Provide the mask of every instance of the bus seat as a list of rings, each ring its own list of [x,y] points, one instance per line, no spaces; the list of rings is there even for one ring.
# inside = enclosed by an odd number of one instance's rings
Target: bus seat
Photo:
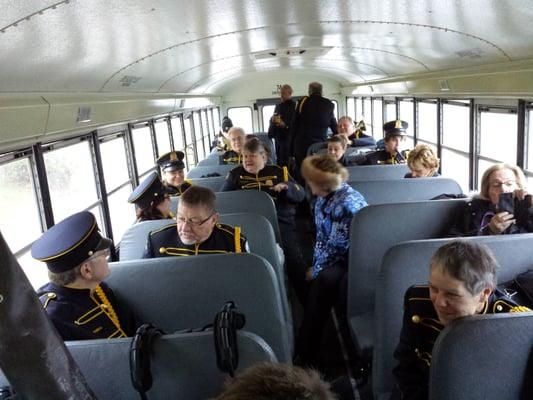
[[[390,248],[383,257],[383,261],[377,284],[375,298],[375,311],[373,365],[373,381],[374,398],[379,398],[391,392],[395,385],[392,370],[396,363],[393,354],[399,339],[402,322],[404,293],[412,284],[427,284],[430,259],[437,249],[452,239],[434,239],[432,240],[417,240],[400,243]],[[532,264],[529,250],[533,244],[533,234],[522,234],[518,235],[507,235],[464,238],[464,240],[473,241],[487,245],[492,251],[501,266],[498,272],[498,282],[504,282],[512,280],[516,275],[531,268]],[[509,336],[499,334],[492,338],[502,344]],[[482,374],[482,370],[476,370],[475,374]],[[501,364],[495,364],[501,369]],[[486,398],[473,396],[471,398]]]
[[[206,187],[214,191],[214,192],[218,192],[221,188],[225,180],[225,176],[215,176],[217,177],[199,178],[195,178],[191,179],[191,180],[195,186],[199,186]]]
[[[283,362],[291,361],[292,344],[288,333],[289,329],[284,316],[282,297],[276,275],[271,265],[264,258],[251,254],[242,253],[238,254],[200,255],[193,257],[177,257],[122,261],[109,264],[112,272],[107,281],[114,291],[117,297],[137,313],[140,320],[151,323],[167,332],[174,332],[189,328],[202,327],[213,322],[213,317],[225,301],[233,300],[247,317],[246,329],[262,337],[272,348],[278,359]]]
[[[217,211],[221,214],[246,213],[252,213],[264,216],[271,224],[273,228],[277,243],[281,243],[281,237],[278,222],[276,209],[272,198],[266,193],[256,190],[238,190],[226,192],[217,192],[216,197]],[[174,213],[176,213],[179,197],[171,197],[172,204],[171,208]]]
[[[348,181],[361,181],[382,180],[403,179],[405,175],[410,171],[406,164],[396,164],[394,165],[371,165],[351,166],[347,167],[349,174]]]
[[[430,400],[452,399],[457,400],[475,399],[500,400],[531,399],[531,393],[521,395],[522,387],[526,379],[531,380],[533,376],[526,376],[528,358],[533,356],[533,312],[523,313],[483,315],[457,320],[444,330],[436,342],[432,358],[432,367],[430,373]]]
[[[357,181],[349,181],[348,184],[364,196],[368,204],[377,204],[394,203],[410,201],[429,200],[441,194],[462,194],[462,189],[454,179],[438,177],[438,178],[397,179],[385,180]]]
[[[460,200],[445,200],[443,201],[426,201],[373,205],[363,208],[353,217],[350,230],[349,266],[348,271],[348,320],[356,349],[363,358],[370,359],[374,338],[373,332],[374,316],[374,297],[377,279],[383,256],[390,247],[401,241],[442,237],[452,223],[457,211],[464,202]]]
[[[196,166],[197,167],[209,166],[216,165],[220,165],[219,163],[218,154],[217,157],[208,157],[200,161]]]
[[[225,164],[227,165],[213,165],[197,166],[190,170],[187,174],[188,179],[196,178],[200,178],[209,174],[217,174],[220,176],[225,177],[231,169],[235,168],[236,165]]]
[[[220,217],[220,222],[233,226],[240,226],[247,239],[251,253],[258,255],[266,259],[274,269],[279,284],[285,319],[290,328],[290,338],[292,343],[292,319],[286,291],[285,279],[283,250],[276,242],[272,226],[263,216],[250,213],[237,213],[233,214],[222,214]],[[175,222],[164,218],[163,220],[145,221],[132,225],[125,233],[120,243],[120,261],[141,259],[143,254],[148,235],[151,231]]]
[[[214,397],[221,391],[223,383],[227,375],[217,369],[213,335],[212,331],[165,335],[153,341],[153,351],[151,355],[151,371],[154,385],[147,393],[149,399],[202,399]],[[67,342],[67,346],[91,388],[98,399],[130,400],[140,398],[132,384],[130,376],[129,351],[131,339],[122,339]],[[237,331],[239,358],[238,372],[256,363],[266,361],[277,361],[272,350],[264,340],[256,335],[245,331]],[[8,384],[0,372],[0,387]]]

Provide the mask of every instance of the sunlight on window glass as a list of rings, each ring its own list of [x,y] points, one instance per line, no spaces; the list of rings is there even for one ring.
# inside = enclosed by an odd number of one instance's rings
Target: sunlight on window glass
[[[210,140],[210,133],[207,118],[207,114],[205,109],[201,111],[202,131],[204,146],[206,153],[206,154],[210,152],[211,145]]]
[[[116,245],[120,241],[125,231],[132,225],[135,220],[135,208],[133,204],[129,204],[127,200],[132,191],[132,185],[127,185],[123,188],[122,188],[108,197],[109,206],[114,239]]]
[[[81,142],[81,143],[44,153],[44,157],[54,216],[54,220],[56,223],[64,219],[74,213],[81,211],[97,201],[97,195],[95,181],[95,173],[93,168],[89,146],[88,142]]]
[[[419,126],[418,137],[421,139],[429,141],[436,144],[437,142],[437,107],[436,103],[432,103],[420,102],[418,105],[418,128]]]
[[[199,112],[194,112],[193,115],[194,130],[195,134],[196,142],[196,146],[198,158],[198,161],[204,160],[205,156],[203,141],[202,135],[203,136],[202,128],[200,124]]]
[[[358,121],[362,119],[363,117],[363,102],[361,98],[356,98],[355,101],[355,119]]]
[[[457,181],[461,187],[464,193],[468,193],[469,189],[469,160],[467,156],[461,155],[454,152],[450,150],[442,148],[441,167],[442,175],[445,177],[451,178]]]
[[[481,112],[480,125],[480,155],[504,162],[516,164],[517,128],[517,114],[486,112]]]
[[[252,109],[249,107],[234,107],[229,109],[228,110],[228,117],[233,121],[233,126],[240,127],[244,129],[245,133],[249,134],[254,132],[253,130]]]
[[[123,136],[100,144],[100,148],[102,160],[105,182],[107,191],[110,191],[129,180],[125,149],[124,140]]]
[[[213,110],[207,110],[208,127],[209,131],[209,136],[211,141],[213,141],[215,138],[215,130],[213,122],[212,111]]]
[[[15,253],[38,237],[41,232],[38,207],[32,186],[32,180],[30,166],[28,158],[22,158],[0,166],[0,185],[1,189],[0,202],[0,230],[12,252]]]
[[[190,114],[184,119],[185,139],[187,147],[193,143],[193,134],[191,124],[192,119]]]
[[[34,289],[38,289],[49,281],[48,276],[48,271],[46,263],[36,260],[31,256],[31,251],[27,251],[17,258],[18,262]]]
[[[215,134],[218,134],[218,132],[220,129],[220,123],[221,123],[219,111],[218,107],[213,109],[213,115],[215,130]]]
[[[527,162],[527,169],[529,170],[533,169],[533,120],[532,115],[533,117],[533,113],[530,109],[527,112],[527,118],[528,124],[527,122],[528,130],[527,135],[528,141],[527,158],[526,156]]]
[[[369,98],[365,98],[363,101],[363,106],[364,110],[363,115],[365,121],[370,121],[372,116],[372,112],[371,99]]]
[[[469,152],[470,135],[470,108],[466,106],[462,106],[450,104],[443,104],[443,145],[466,152]]]
[[[414,103],[411,101],[402,100],[400,103],[400,119],[408,123],[408,127],[406,131],[407,135],[414,136]]]
[[[270,120],[274,113],[275,105],[269,105],[261,107],[262,111],[263,131],[267,132],[269,128],[270,124]]]
[[[350,97],[351,98],[347,98],[347,106],[346,104],[347,110],[347,115],[354,119],[356,118],[355,113],[355,99]]]
[[[394,102],[386,102],[385,105],[385,122],[386,122],[397,119],[396,112],[396,106]]]
[[[334,116],[337,120],[339,118],[338,111],[338,104],[336,100],[331,100],[334,105]]]
[[[185,146],[184,147],[183,131],[182,133],[181,119],[180,117],[176,117],[171,119],[171,123],[175,150],[183,151]]]
[[[381,99],[373,99],[373,112],[371,124],[372,126],[372,135],[378,139],[383,137],[383,118],[382,111],[383,103]]]
[[[159,121],[154,124],[155,133],[157,142],[158,152],[160,156],[167,153],[171,151],[170,137],[169,136],[168,125],[166,121]]]
[[[149,126],[143,127],[132,129],[132,133],[135,151],[135,158],[136,158],[138,174],[141,175],[154,166],[155,161],[153,153],[152,143]]]

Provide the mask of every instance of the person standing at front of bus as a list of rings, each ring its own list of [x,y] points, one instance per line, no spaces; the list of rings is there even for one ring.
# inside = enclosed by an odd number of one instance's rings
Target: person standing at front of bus
[[[218,223],[219,214],[216,210],[216,200],[215,193],[210,189],[198,186],[193,186],[182,195],[178,204],[176,222],[167,225],[150,233],[147,241],[143,258],[151,258],[175,256],[187,256],[203,254],[218,254],[248,252],[248,244],[239,227],[234,227]]]
[[[302,164],[302,174],[314,195],[318,196],[315,207],[316,241],[312,266],[307,272],[306,278],[309,283],[309,289],[302,323],[296,348],[297,362],[302,365],[313,366],[318,365],[318,357],[322,341],[322,332],[328,318],[332,306],[337,305],[340,312],[345,312],[347,295],[347,280],[350,224],[354,215],[368,204],[362,195],[347,184],[348,171],[337,162],[328,154],[307,157]],[[345,321],[347,316],[341,315],[338,321]]]
[[[294,115],[296,103],[292,99],[293,90],[289,84],[283,84],[280,91],[281,102],[275,106],[274,114],[271,118],[268,133],[268,137],[275,140],[277,160],[277,164],[283,166],[287,166],[289,162],[291,138],[290,133],[290,128]]]
[[[408,289],[405,295],[403,323],[399,342],[393,356],[398,360],[398,365],[392,370],[397,382],[397,388],[391,399],[414,400],[423,400],[428,398],[428,386],[432,352],[434,344],[441,331],[450,323],[456,319],[479,314],[487,314],[530,311],[527,307],[519,306],[507,295],[496,288],[496,273],[499,266],[487,246],[461,240],[456,240],[446,244],[437,250],[431,259],[429,269],[429,285],[413,286]]]
[[[185,190],[192,186],[192,181],[185,179],[184,168],[185,170],[185,165],[183,161],[185,156],[184,152],[178,151],[172,151],[159,157],[156,162],[160,166],[162,173],[162,178],[168,193],[173,196],[179,196],[183,194]]]
[[[243,128],[237,127],[231,127],[228,133],[228,137],[231,147],[231,149],[222,154],[219,158],[219,164],[242,164],[243,160],[242,155],[242,147],[244,143],[246,134]]]
[[[148,176],[131,194],[128,199],[128,203],[134,203],[136,207],[137,222],[152,220],[172,218],[171,205],[170,197],[166,189],[156,172],[152,172]]]
[[[109,248],[112,244],[111,240],[101,236],[94,215],[87,211],[75,214],[58,223],[47,231],[32,245],[31,252],[33,258],[46,263],[50,282],[38,289],[37,294],[46,312],[63,340],[79,340],[126,337],[134,335],[137,324],[132,312],[123,305],[118,303],[111,289],[102,281],[110,275],[107,259]]]
[[[404,153],[400,151],[401,144],[405,139],[405,135],[408,124],[407,122],[400,120],[393,120],[395,121],[390,121],[384,124],[383,128],[385,133],[384,140],[385,149],[366,154],[358,163],[362,165],[374,165],[397,164],[406,164],[406,159]]]
[[[363,133],[366,128],[363,120],[358,124],[360,128],[356,130],[356,127],[351,117],[347,116],[344,116],[339,119],[338,124],[338,134],[347,137],[348,145],[353,147],[368,146],[375,146],[376,144],[374,138],[370,136]]]
[[[243,149],[244,162],[242,166],[236,167],[228,173],[226,180],[220,191],[247,190],[261,190],[273,198],[276,208],[285,258],[287,275],[300,300],[303,301],[303,278],[306,268],[296,234],[295,211],[295,204],[302,202],[305,197],[305,190],[292,179],[286,166],[281,167],[277,165],[267,165],[268,152],[261,140],[255,136],[246,140]]]
[[[509,234],[533,232],[533,210],[531,206],[531,197],[526,190],[526,180],[522,171],[516,166],[502,163],[494,165],[487,169],[481,179],[481,192],[469,202],[464,204],[463,208],[459,212],[455,222],[449,232],[449,236],[472,236]]]
[[[334,106],[333,102],[322,96],[322,84],[315,82],[311,82],[308,88],[308,96],[301,98],[297,104],[291,128],[291,137],[293,141],[293,151],[296,162],[296,171],[293,173],[299,182],[303,183],[300,173],[300,167],[303,160],[306,157],[308,148],[314,143],[325,142],[327,137],[328,128],[330,128],[333,134],[337,134],[337,122],[334,113]]]

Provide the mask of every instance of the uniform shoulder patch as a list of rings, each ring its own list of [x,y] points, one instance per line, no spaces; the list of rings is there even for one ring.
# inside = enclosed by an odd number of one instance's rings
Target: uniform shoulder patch
[[[216,228],[220,230],[228,233],[232,235],[234,235],[235,234],[234,229],[232,226],[220,223],[216,223]]]

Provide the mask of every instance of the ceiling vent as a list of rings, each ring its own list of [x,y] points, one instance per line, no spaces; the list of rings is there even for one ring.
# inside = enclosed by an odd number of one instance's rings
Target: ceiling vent
[[[292,58],[302,56],[311,57],[316,58],[324,55],[332,49],[332,47],[320,47],[318,48],[296,48],[274,49],[262,52],[255,53],[251,54],[252,59],[255,60],[273,59],[280,58]]]
[[[450,91],[450,88],[447,80],[439,80],[439,83],[441,91]]]

